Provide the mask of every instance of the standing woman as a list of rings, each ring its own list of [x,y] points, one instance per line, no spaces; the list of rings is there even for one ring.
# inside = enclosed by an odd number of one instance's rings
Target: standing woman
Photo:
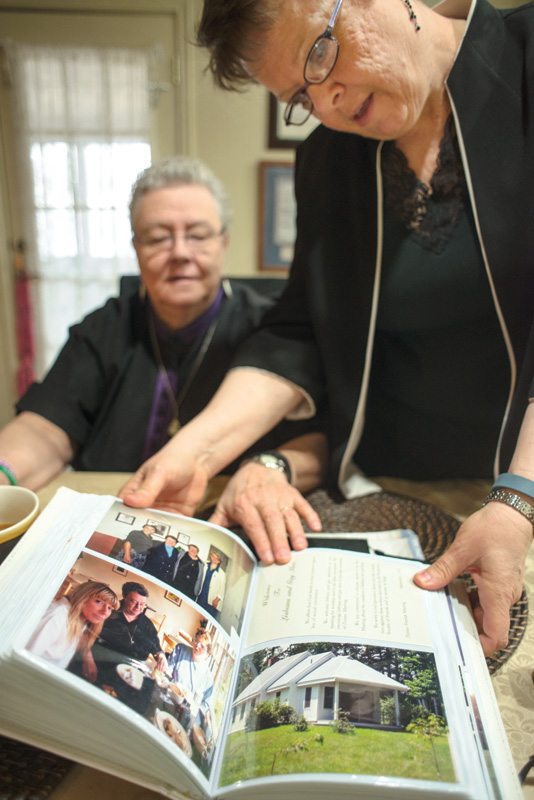
[[[302,124],[311,113],[322,123],[299,149],[296,163],[297,240],[288,288],[259,331],[241,348],[237,364],[207,409],[140,471],[124,498],[134,506],[141,497],[148,506],[178,490],[184,498],[201,475],[211,477],[248,439],[289,412],[312,410],[326,391],[329,408],[330,485],[350,498],[378,489],[364,475],[413,479],[488,478],[503,471],[485,506],[462,525],[454,543],[438,562],[415,578],[425,588],[440,588],[461,572],[472,571],[479,592],[478,626],[486,653],[506,644],[511,604],[518,598],[534,519],[534,407],[529,405],[534,367],[534,343],[530,338],[534,305],[534,6],[500,12],[484,0],[449,0],[432,9],[418,0],[318,0],[311,11],[305,0],[205,0],[198,41],[209,48],[214,78],[226,89],[248,81],[259,81],[286,105],[286,124]],[[255,548],[267,560],[288,560],[288,535],[293,546],[302,534],[285,502],[277,507],[275,493]],[[221,503],[213,521],[234,519],[247,527],[239,497],[232,507]],[[177,472],[177,453],[186,454],[187,463]]]
[[[220,555],[216,551],[211,550],[208,556],[199,593],[195,601],[200,605],[214,617],[219,620],[223,604],[226,584],[226,577],[225,572],[222,568],[222,563]]]
[[[43,658],[61,668],[67,668],[77,650],[81,653],[84,664],[93,661],[90,657],[91,649],[102,628],[104,622],[120,604],[114,591],[105,583],[86,581],[68,595],[52,602],[43,616],[27,647],[30,652]],[[92,680],[90,673],[84,675]]]

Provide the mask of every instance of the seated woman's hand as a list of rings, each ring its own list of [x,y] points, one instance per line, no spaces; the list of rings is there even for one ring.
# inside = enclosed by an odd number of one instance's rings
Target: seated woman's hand
[[[242,527],[252,543],[261,561],[266,564],[289,562],[291,555],[289,543],[294,550],[306,549],[307,542],[301,519],[314,531],[321,531],[321,524],[319,516],[297,489],[290,485],[284,474],[253,462],[246,462],[231,478],[221,496],[210,521],[226,527],[237,524]]]
[[[120,490],[119,497],[128,505],[135,507],[155,507],[192,516],[205,495],[209,475],[200,463],[191,458],[183,457],[177,458],[172,449],[166,446],[142,465]]]
[[[474,614],[483,649],[486,656],[507,645],[510,621],[510,608],[520,598],[522,590],[526,556],[532,541],[532,525],[516,511],[496,502],[491,502],[469,517],[461,526],[452,544],[432,566],[416,574],[414,581],[424,589],[441,589],[454,578],[465,572],[470,573],[476,585],[477,595]]]

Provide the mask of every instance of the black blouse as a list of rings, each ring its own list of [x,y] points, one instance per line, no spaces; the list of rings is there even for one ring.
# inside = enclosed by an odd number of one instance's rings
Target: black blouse
[[[439,163],[429,188],[420,182],[411,170],[403,154],[388,142],[383,148],[383,166],[385,203],[382,275],[373,358],[364,433],[354,461],[369,475],[391,475],[412,479],[490,477],[509,384],[509,363],[478,241],[451,120],[441,145]]]

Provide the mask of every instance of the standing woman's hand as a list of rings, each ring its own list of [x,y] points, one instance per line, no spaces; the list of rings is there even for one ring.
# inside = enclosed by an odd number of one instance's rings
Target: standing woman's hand
[[[532,541],[532,524],[517,511],[497,502],[491,502],[468,518],[461,526],[454,541],[442,556],[431,566],[415,575],[413,580],[423,588],[432,590],[441,589],[457,576],[465,572],[470,573],[477,587],[477,598],[474,604],[474,613],[484,653],[488,655],[507,645],[510,622],[510,608],[521,597],[526,557]]]

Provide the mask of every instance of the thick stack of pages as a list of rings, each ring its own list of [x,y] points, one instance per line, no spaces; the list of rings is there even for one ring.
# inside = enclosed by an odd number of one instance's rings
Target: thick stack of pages
[[[408,531],[336,535],[335,548],[324,547],[328,534],[283,566],[261,567],[239,536],[209,523],[153,510],[127,508],[113,497],[81,494],[62,488],[0,568],[0,732],[109,772],[174,798],[369,798],[470,798],[474,800],[514,800],[521,793],[473,621],[461,591],[426,593],[411,581],[420,564],[417,537]]]

